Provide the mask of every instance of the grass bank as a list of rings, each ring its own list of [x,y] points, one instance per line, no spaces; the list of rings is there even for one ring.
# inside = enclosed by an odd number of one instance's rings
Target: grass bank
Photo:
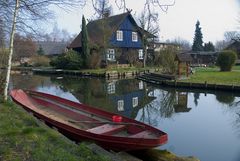
[[[190,76],[188,79],[182,80],[180,81],[183,82],[202,83],[203,83],[206,81],[210,84],[217,84],[234,85],[240,85],[240,66],[234,66],[232,71],[230,72],[223,72],[219,71],[219,68],[215,67],[209,68],[211,67],[203,68],[195,68],[195,73],[191,75]]]
[[[49,128],[39,121],[32,116],[28,114],[21,108],[11,103],[6,103],[4,104],[0,104],[0,160],[9,161],[19,161],[28,160],[41,161],[45,160],[52,161],[54,160],[59,161],[105,161],[109,159],[105,156],[101,156],[94,154],[91,150],[87,148],[85,144],[81,144],[79,145],[75,144],[54,130]]]

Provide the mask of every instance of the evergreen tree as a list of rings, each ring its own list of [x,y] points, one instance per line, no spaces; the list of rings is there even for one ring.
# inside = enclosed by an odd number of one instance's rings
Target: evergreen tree
[[[212,42],[209,41],[208,43],[204,43],[204,51],[215,51],[215,48]]]
[[[41,45],[40,46],[38,50],[37,49],[37,54],[40,55],[44,55],[45,52],[44,51]]]
[[[200,23],[201,22],[197,21],[196,26],[194,39],[192,49],[192,51],[203,51],[203,42],[202,38],[203,38],[201,30]]]
[[[83,15],[82,20],[82,32],[81,37],[82,35],[81,39],[82,49],[82,53],[83,65],[84,67],[88,67],[88,65],[90,53],[88,41],[88,36],[86,24],[86,21]]]

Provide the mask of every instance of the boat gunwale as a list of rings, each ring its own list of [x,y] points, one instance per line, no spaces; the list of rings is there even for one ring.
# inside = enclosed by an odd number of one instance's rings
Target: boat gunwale
[[[86,140],[93,140],[97,142],[101,142],[115,144],[119,144],[129,146],[127,145],[132,146],[136,145],[139,147],[136,149],[143,147],[145,148],[148,147],[152,148],[153,147],[162,145],[166,143],[168,139],[167,140],[167,135],[166,133],[162,131],[157,129],[161,134],[160,136],[154,139],[150,138],[133,138],[122,136],[107,135],[99,134],[92,133],[85,130],[82,130],[73,126],[58,121],[48,117],[38,112],[32,108],[28,107],[23,103],[19,100],[16,99],[13,95],[13,91],[11,91],[11,96],[15,102],[24,107],[25,110],[29,111],[35,115],[37,117],[51,124],[56,127],[67,131],[77,136],[84,137],[88,139]],[[154,129],[156,129],[155,128],[137,121],[136,122],[150,127]],[[59,97],[57,97],[63,100],[67,100],[66,99]],[[38,92],[37,93],[44,94],[46,93]],[[21,91],[27,95],[29,97],[23,90]],[[105,111],[103,112],[110,113],[106,111]],[[46,94],[49,95],[51,94]],[[50,95],[53,96],[55,95]]]

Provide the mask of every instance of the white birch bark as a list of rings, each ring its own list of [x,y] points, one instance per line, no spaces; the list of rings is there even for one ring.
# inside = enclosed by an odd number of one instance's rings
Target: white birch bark
[[[4,101],[7,101],[8,97],[8,91],[10,76],[12,62],[13,48],[14,37],[16,29],[17,18],[19,7],[19,0],[16,0],[15,8],[14,11],[13,20],[11,32],[10,43],[9,50],[9,54],[7,66],[7,71],[5,83],[4,92]]]

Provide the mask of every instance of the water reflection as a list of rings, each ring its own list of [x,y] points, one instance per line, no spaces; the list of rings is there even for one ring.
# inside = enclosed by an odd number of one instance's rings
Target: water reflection
[[[205,161],[210,161],[214,160],[223,161],[229,160],[234,161],[239,161],[240,141],[240,93],[230,93],[211,91],[205,91],[176,89],[172,88],[155,87],[134,79],[130,80],[110,80],[85,78],[59,77],[53,77],[33,75],[24,76],[20,75],[12,75],[11,86],[16,88],[33,89],[57,95],[71,100],[89,104],[93,106],[124,115],[144,122],[161,129],[167,132],[169,136],[169,140],[168,144],[162,147],[170,150],[180,155],[193,155]]]

